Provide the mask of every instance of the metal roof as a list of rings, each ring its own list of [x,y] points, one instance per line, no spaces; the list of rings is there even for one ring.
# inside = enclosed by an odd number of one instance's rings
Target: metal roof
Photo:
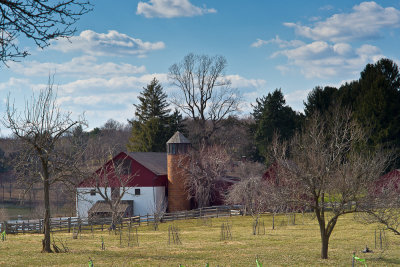
[[[167,153],[163,152],[129,152],[128,155],[132,158],[151,171],[155,174],[158,175],[167,175]]]
[[[172,144],[170,143],[179,144],[189,144],[191,143],[183,134],[178,131],[167,141],[167,144]]]

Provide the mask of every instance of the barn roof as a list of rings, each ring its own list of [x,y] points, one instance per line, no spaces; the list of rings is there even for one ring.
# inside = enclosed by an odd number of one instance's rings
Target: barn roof
[[[112,213],[112,211],[109,204],[104,201],[97,201],[89,210],[88,212],[89,214],[94,213]],[[118,206],[118,213],[125,213],[127,209],[128,208],[130,207],[129,203],[123,202],[121,202]]]
[[[177,131],[167,142],[167,144],[172,144],[170,143],[179,144],[190,144],[190,142],[181,132]]]
[[[127,154],[132,158],[157,175],[167,175],[167,154],[163,152],[131,152]]]

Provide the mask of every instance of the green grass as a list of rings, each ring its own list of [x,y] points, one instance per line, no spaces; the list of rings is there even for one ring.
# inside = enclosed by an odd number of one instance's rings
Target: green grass
[[[123,247],[119,242],[119,236],[107,232],[83,233],[79,239],[72,239],[72,234],[62,233],[55,233],[55,237],[65,240],[70,250],[70,253],[54,254],[40,254],[42,235],[8,235],[8,240],[0,243],[0,266],[88,266],[89,257],[93,259],[95,266],[177,266],[181,264],[185,266],[204,266],[207,262],[212,266],[255,266],[256,255],[263,266],[351,266],[352,251],[357,251],[357,256],[366,259],[368,266],[395,266],[400,264],[399,237],[386,233],[388,247],[383,251],[374,248],[374,233],[376,225],[364,225],[355,221],[352,215],[345,216],[340,219],[330,240],[329,260],[320,260],[320,239],[317,223],[309,215],[305,216],[303,225],[302,215],[296,215],[296,225],[281,225],[287,221],[285,216],[281,216],[275,219],[276,229],[272,230],[272,216],[266,215],[261,218],[265,221],[266,235],[252,236],[252,217],[212,218],[212,226],[205,226],[198,220],[178,221],[174,223],[181,231],[180,236],[183,245],[168,245],[168,226],[173,223],[166,223],[161,224],[158,231],[154,231],[148,226],[138,227],[139,247],[127,247],[126,232],[125,228]],[[232,224],[232,240],[220,241],[220,234],[221,224],[227,221]],[[365,254],[359,253],[367,244],[375,253]],[[106,251],[101,250],[101,236],[104,236]]]

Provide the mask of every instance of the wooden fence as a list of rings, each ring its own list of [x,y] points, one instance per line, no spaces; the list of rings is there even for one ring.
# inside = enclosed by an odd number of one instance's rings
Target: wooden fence
[[[215,206],[210,207],[171,213],[165,213],[161,215],[153,214],[149,214],[142,216],[138,216],[122,218],[118,224],[112,227],[121,228],[131,226],[149,225],[155,222],[165,222],[169,221],[202,218],[214,218],[240,215],[240,207],[236,206]],[[99,218],[93,219],[74,217],[65,217],[61,218],[51,218],[51,232],[66,232],[70,233],[74,231],[82,232],[83,231],[106,230],[111,228],[112,221],[111,218]],[[24,233],[43,233],[43,219],[37,219],[35,220],[25,220],[2,222],[1,225],[1,231],[6,230],[7,233],[15,234]]]

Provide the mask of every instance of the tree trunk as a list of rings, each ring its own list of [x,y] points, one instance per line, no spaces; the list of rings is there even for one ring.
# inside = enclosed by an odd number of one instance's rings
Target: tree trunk
[[[329,236],[325,235],[326,234],[322,235],[321,233],[321,240],[322,244],[321,251],[321,258],[324,259],[328,259],[328,250],[329,240]]]
[[[49,176],[47,170],[47,168],[44,168],[44,173],[45,171],[43,184],[44,188],[44,206],[45,210],[44,219],[44,232],[43,247],[42,252],[50,253],[52,252],[51,248],[50,227],[50,189]]]

